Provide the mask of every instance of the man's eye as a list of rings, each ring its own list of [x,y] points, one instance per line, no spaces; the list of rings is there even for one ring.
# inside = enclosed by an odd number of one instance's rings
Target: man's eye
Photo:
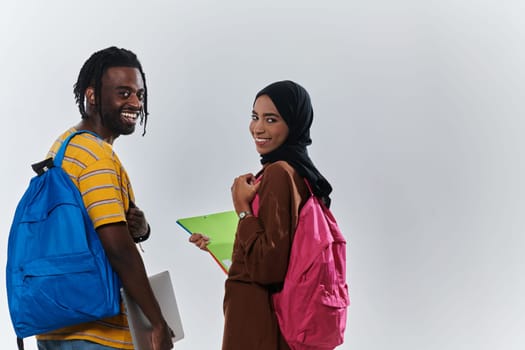
[[[122,91],[121,94],[123,97],[128,98],[130,96],[130,92],[128,91]]]
[[[137,93],[137,99],[138,97],[139,101],[143,101],[144,99],[144,95],[143,93],[139,93],[138,95]]]

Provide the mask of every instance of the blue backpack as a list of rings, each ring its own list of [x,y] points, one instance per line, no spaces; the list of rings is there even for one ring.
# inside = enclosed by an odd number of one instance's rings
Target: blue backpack
[[[102,245],[85,208],[80,192],[61,166],[67,145],[73,136],[85,132],[98,136],[90,131],[82,130],[71,134],[64,141],[54,159],[49,158],[32,166],[38,175],[32,178],[28,187],[17,207],[9,234],[6,273],[7,295],[10,315],[17,337],[22,338],[43,333],[67,326],[100,319],[118,314],[120,310],[120,280],[109,263]]]

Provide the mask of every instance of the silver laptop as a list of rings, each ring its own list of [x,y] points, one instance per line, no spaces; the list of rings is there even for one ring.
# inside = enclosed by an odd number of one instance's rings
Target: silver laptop
[[[168,270],[151,276],[149,278],[150,284],[164,316],[169,326],[173,331],[175,335],[173,342],[183,339],[184,335],[181,319],[178,309],[173,288]],[[121,287],[121,294],[126,310],[130,330],[133,340],[135,350],[151,350],[150,336],[152,328],[149,320],[145,317],[140,308],[126,293]]]

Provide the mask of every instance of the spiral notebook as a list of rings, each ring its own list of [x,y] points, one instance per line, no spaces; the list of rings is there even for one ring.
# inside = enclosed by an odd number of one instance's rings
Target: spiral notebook
[[[174,343],[184,338],[184,333],[181,319],[169,273],[167,270],[163,272],[150,276],[149,281],[154,294],[160,306],[163,315],[170,328],[172,329],[175,335],[173,339]],[[152,327],[149,321],[142,312],[139,306],[127,294],[121,287],[121,293],[126,311],[129,326],[133,341],[134,348],[142,350],[152,350],[150,340]]]
[[[201,233],[211,238],[207,248],[209,252],[225,273],[227,273],[230,267],[236,230],[239,219],[235,211],[225,211],[206,215],[184,218],[177,220],[177,224],[190,234],[195,233]]]

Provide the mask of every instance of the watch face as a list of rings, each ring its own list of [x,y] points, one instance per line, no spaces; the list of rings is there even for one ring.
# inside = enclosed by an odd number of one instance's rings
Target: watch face
[[[244,219],[246,216],[251,214],[251,212],[249,211],[244,211],[240,212],[238,216],[239,216],[239,219]]]

